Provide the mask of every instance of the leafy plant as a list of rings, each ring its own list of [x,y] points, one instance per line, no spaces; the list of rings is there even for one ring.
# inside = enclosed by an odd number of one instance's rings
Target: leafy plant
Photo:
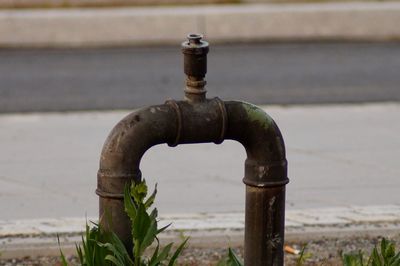
[[[91,229],[87,224],[86,227],[86,241],[82,236],[82,249],[78,244],[76,247],[78,257],[82,265],[92,266],[99,265],[113,265],[111,264],[120,265],[133,265],[132,259],[130,257],[122,242],[115,233],[104,229],[98,224],[92,223],[94,225]]]
[[[364,259],[363,254],[360,250],[358,253],[354,253],[344,254],[342,256],[342,262],[344,266],[362,266],[367,265]]]
[[[296,265],[299,266],[305,265],[306,260],[312,257],[312,254],[307,252],[305,252],[307,247],[307,245],[304,245],[301,250],[296,260]]]
[[[400,266],[400,252],[396,253],[395,244],[383,238],[380,244],[380,249],[377,248],[377,246],[374,247],[370,256],[367,261],[364,260],[362,252],[360,250],[358,253],[342,254],[342,261],[344,266]]]
[[[134,264],[135,266],[150,265],[150,266],[163,265],[173,266],[182,251],[188,240],[188,237],[181,243],[174,253],[170,257],[170,253],[173,243],[169,244],[162,249],[160,249],[160,244],[157,235],[162,232],[170,226],[170,224],[159,229],[157,220],[158,212],[155,207],[150,213],[147,210],[151,207],[154,202],[157,191],[157,187],[155,187],[154,192],[146,199],[148,191],[145,179],[141,183],[132,183],[131,187],[126,187],[125,189],[124,196],[125,210],[131,221],[133,244],[133,248]],[[145,251],[155,240],[157,243],[155,250],[150,258],[146,258],[144,255]]]
[[[230,247],[228,250],[228,255],[224,258],[219,261],[217,265],[218,266],[243,266],[244,264],[237,255]]]
[[[158,212],[155,207],[150,213],[148,210],[154,203],[157,191],[157,186],[154,191],[146,200],[148,189],[145,180],[141,182],[133,183],[125,188],[124,195],[124,202],[125,210],[131,222],[133,244],[132,257],[129,254],[122,242],[114,232],[105,230],[98,224],[92,222],[93,226],[86,225],[85,235],[82,238],[82,245],[76,245],[76,251],[81,265],[88,266],[107,266],[111,265],[124,266],[174,266],[179,256],[187,243],[188,238],[185,238],[172,255],[171,252],[173,243],[170,243],[161,249],[157,235],[162,232],[170,226],[170,224],[159,229],[157,220]],[[154,251],[150,257],[145,256],[146,251],[156,240],[156,245]],[[63,253],[60,248],[61,265],[68,266],[68,264]]]
[[[389,241],[384,238],[383,238],[380,246],[380,248],[381,246],[380,253],[375,245],[370,258],[371,264],[371,265],[376,266],[374,265],[381,266],[400,266],[400,253],[399,251],[396,255],[395,245],[394,243]]]
[[[61,249],[60,244],[59,236],[57,233],[57,239],[60,253],[61,263],[61,264],[65,266],[68,265],[67,261],[64,254]]]

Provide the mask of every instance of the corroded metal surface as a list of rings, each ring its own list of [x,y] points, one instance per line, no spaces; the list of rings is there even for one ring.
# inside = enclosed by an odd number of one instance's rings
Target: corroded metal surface
[[[106,220],[112,219],[111,227],[130,249],[131,243],[129,222],[124,210],[122,193],[124,186],[132,180],[141,180],[140,162],[143,155],[148,149],[157,144],[166,143],[171,146],[181,144],[213,142],[219,144],[225,139],[237,140],[246,148],[247,158],[245,164],[244,182],[246,186],[245,265],[283,265],[285,186],[288,183],[284,141],[278,127],[273,120],[261,109],[251,104],[237,101],[223,101],[217,98],[207,99],[204,78],[207,71],[207,63],[208,43],[201,40],[202,35],[190,34],[187,41],[182,44],[182,50],[184,54],[184,69],[187,76],[184,101],[167,100],[166,104],[144,108],[130,114],[119,122],[111,132],[105,143],[101,154],[97,193],[100,197],[100,221],[103,226],[109,226]]]

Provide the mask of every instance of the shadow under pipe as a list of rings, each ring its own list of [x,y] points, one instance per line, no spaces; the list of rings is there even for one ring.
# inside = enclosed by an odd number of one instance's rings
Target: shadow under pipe
[[[206,99],[204,87],[205,83],[204,78],[206,70],[206,55],[208,51],[208,44],[195,35],[189,35],[189,41],[182,44],[185,57],[185,72],[187,76],[185,94],[185,100],[181,101],[168,100],[165,104],[152,106],[135,111],[124,118],[113,128],[103,147],[98,174],[98,187],[96,192],[100,197],[100,219],[106,211],[112,222],[111,229],[121,238],[127,247],[131,250],[131,230],[129,220],[124,210],[123,197],[124,187],[132,181],[141,181],[140,161],[145,152],[154,145],[166,143],[170,146],[194,143],[221,143],[226,139],[238,141],[244,146],[247,156],[243,181],[246,185],[245,231],[244,258],[245,266],[283,265],[284,224],[285,210],[285,186],[288,182],[284,143],[280,130],[272,119],[261,109],[251,104],[237,101],[223,101],[218,98]],[[101,226],[108,227],[107,223],[101,218]],[[193,38],[197,38],[192,46]]]

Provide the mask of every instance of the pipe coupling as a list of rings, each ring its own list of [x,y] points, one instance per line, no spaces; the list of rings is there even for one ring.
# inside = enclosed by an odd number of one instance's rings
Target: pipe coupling
[[[287,160],[276,161],[261,163],[253,160],[247,159],[245,163],[245,176],[242,181],[247,185],[255,187],[271,187],[282,186],[286,185],[289,181],[287,174]]]
[[[140,170],[135,174],[130,174],[122,175],[118,176],[105,173],[99,170],[97,177],[97,185],[96,194],[102,198],[117,199],[124,199],[124,194],[123,194],[126,184],[130,184],[131,180],[137,181],[141,180],[141,172]]]
[[[179,144],[190,143],[198,143],[213,142],[217,144],[222,143],[225,138],[225,136],[228,124],[227,112],[223,101],[216,97],[210,100],[198,103],[192,103],[184,101],[167,100],[165,104],[171,107],[176,112],[176,136],[174,140],[168,143],[169,146],[173,147]]]

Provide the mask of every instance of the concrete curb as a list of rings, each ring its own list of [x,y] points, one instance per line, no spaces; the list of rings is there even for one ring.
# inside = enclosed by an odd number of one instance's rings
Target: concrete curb
[[[386,2],[384,3],[337,3],[315,4],[261,4],[173,7],[110,8],[98,9],[59,9],[37,10],[0,10],[0,47],[65,47],[170,44],[180,42],[188,32],[203,32],[209,41],[216,42],[291,40],[391,40],[400,38],[400,2]]]
[[[57,8],[88,7],[115,7],[138,6],[161,5],[183,5],[206,4],[231,3],[231,0],[2,0],[0,3],[0,8]]]
[[[400,229],[400,205],[385,205],[383,206],[357,206],[337,208],[290,210],[286,214],[286,241],[303,241],[316,240],[324,238],[363,236],[367,235],[372,236],[382,235],[389,236],[398,234]],[[46,219],[11,221],[0,221],[0,250],[3,258],[18,258],[26,256],[53,255],[58,255],[58,246],[56,234],[59,234],[63,249],[66,254],[74,254],[75,242],[80,242],[80,234],[84,229],[86,219],[78,218],[66,218],[62,219]],[[161,217],[160,226],[163,226],[173,221],[172,226],[160,237],[164,242],[179,241],[182,233],[191,237],[190,246],[195,247],[210,247],[241,246],[243,242],[244,213],[229,213],[203,214],[189,214],[169,215]]]

